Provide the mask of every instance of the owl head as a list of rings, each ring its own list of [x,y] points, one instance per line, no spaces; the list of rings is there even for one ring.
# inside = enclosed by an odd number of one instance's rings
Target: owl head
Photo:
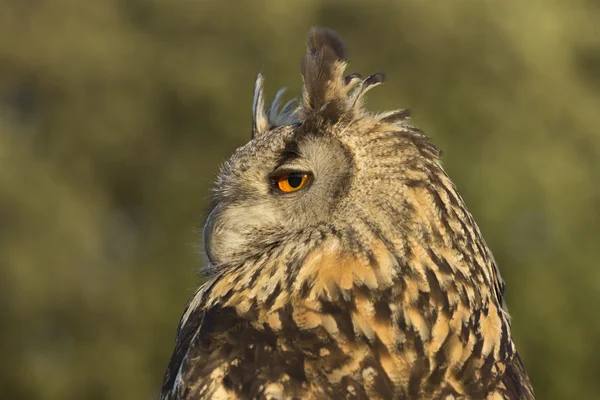
[[[402,252],[410,252],[410,240],[444,243],[445,204],[463,204],[439,163],[439,152],[418,129],[408,124],[409,110],[398,110],[373,114],[364,108],[364,96],[367,91],[383,82],[384,76],[378,72],[363,79],[359,73],[345,74],[347,55],[344,44],[336,33],[328,29],[314,28],[308,34],[307,51],[301,65],[303,82],[302,99],[297,106],[293,101],[280,108],[281,90],[267,111],[263,96],[263,77],[259,74],[254,91],[252,137],[250,142],[238,149],[222,167],[214,191],[213,207],[204,229],[205,247],[209,262],[209,272],[236,267],[252,260],[253,266],[259,260],[277,253],[279,257],[301,259],[325,242],[339,251],[351,253],[369,262],[377,245],[387,247],[396,259],[402,259]]]

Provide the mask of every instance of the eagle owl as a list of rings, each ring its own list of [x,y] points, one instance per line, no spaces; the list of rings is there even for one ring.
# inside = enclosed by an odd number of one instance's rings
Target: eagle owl
[[[348,60],[343,40],[330,29],[312,28],[309,33],[301,70],[303,79],[302,100],[296,105],[293,101],[281,107],[281,90],[267,110],[264,103],[262,75],[257,78],[254,92],[252,138],[223,165],[217,179],[212,209],[204,228],[207,279],[187,305],[178,328],[176,345],[164,379],[161,399],[534,399],[532,386],[512,340],[510,320],[503,302],[503,282],[493,257],[456,188],[441,166],[440,152],[417,127],[408,124],[409,110],[370,113],[363,107],[364,93],[384,81],[381,73],[362,78],[356,73],[343,76]]]

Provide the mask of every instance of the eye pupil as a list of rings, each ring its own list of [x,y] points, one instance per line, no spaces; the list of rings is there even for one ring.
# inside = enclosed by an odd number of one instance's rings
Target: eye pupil
[[[300,175],[290,175],[288,178],[288,184],[293,188],[297,188],[301,185],[303,181],[303,177]]]

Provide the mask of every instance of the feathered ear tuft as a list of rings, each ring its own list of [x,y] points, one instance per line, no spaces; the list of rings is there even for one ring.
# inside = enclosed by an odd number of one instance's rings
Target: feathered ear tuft
[[[309,128],[318,131],[320,124],[335,124],[342,119],[346,121],[364,117],[368,113],[363,107],[365,93],[385,80],[384,74],[378,73],[369,76],[363,80],[359,73],[354,73],[344,76],[348,58],[344,42],[336,32],[330,29],[312,27],[309,32],[307,40],[307,52],[302,61],[303,90],[301,103],[297,104],[293,99],[281,107],[282,99],[285,89],[280,89],[268,110],[265,106],[264,91],[264,77],[258,73],[254,89],[254,97],[252,113],[252,138],[257,138],[269,130],[279,126],[300,123]],[[381,114],[381,122],[398,123],[407,118],[407,111]]]
[[[264,77],[259,73],[256,80],[254,90],[254,97],[252,111],[252,139],[256,138],[271,129],[283,125],[290,125],[298,122],[299,108],[295,99],[290,100],[281,108],[281,101],[286,89],[282,88],[278,91],[268,110],[265,105],[264,92]]]
[[[252,111],[252,138],[258,137],[269,129],[269,122],[265,108],[264,93],[264,77],[259,73],[256,79],[254,89],[254,97]]]
[[[347,56],[345,44],[337,33],[330,29],[313,27],[309,32],[307,42],[307,53],[304,57],[301,68],[304,83],[303,88],[303,100],[302,109],[305,117],[316,114],[325,120],[333,122],[337,121],[346,108],[347,83],[342,75],[347,64]]]

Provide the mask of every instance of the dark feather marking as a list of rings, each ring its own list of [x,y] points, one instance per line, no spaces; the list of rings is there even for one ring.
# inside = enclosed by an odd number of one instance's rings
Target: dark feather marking
[[[374,305],[375,315],[375,320],[378,322],[385,322],[385,321],[389,322],[391,319],[391,315],[392,315],[388,299],[391,297],[381,296],[381,298],[375,301]]]
[[[484,363],[480,370],[480,374],[485,377],[487,376],[492,377],[493,374],[492,369],[496,362],[493,352],[491,352],[485,359]]]
[[[298,139],[296,136],[286,142],[285,146],[280,155],[275,167],[273,170],[276,170],[283,165],[300,157],[300,153]]]
[[[430,296],[428,292],[426,292],[419,290],[418,298],[416,304],[420,311],[426,315],[423,316],[428,316],[425,314],[427,314],[431,306],[430,305]]]
[[[359,79],[363,76],[359,73],[355,72],[356,73],[352,73],[344,77],[344,81],[345,85],[348,85],[352,80],[357,79]]]
[[[417,353],[417,358],[413,365],[412,365],[408,388],[409,395],[414,398],[419,398],[419,391],[422,380],[429,371],[429,359],[424,356],[424,350],[423,343],[419,336],[420,335],[415,335],[415,349]]]
[[[479,338],[475,343],[471,352],[471,353],[463,365],[460,369],[458,375],[462,381],[467,382],[472,381],[476,379],[477,361],[479,361],[481,357],[481,353],[484,343],[482,338]]]
[[[505,360],[509,359],[512,354],[513,350],[512,350],[510,338],[508,332],[508,324],[504,323],[502,325],[501,347],[500,352],[501,350],[501,359]]]
[[[366,87],[382,83],[385,81],[385,75],[382,73],[376,73],[367,77],[364,81],[364,86]]]
[[[451,333],[446,336],[440,348],[434,357],[435,367],[430,375],[427,380],[427,385],[431,388],[437,387],[442,381],[448,368],[448,365],[446,353],[446,348],[449,344],[451,339],[453,338],[453,334]]]
[[[281,292],[281,284],[278,282],[274,289],[272,293],[269,294],[265,300],[264,305],[265,308],[270,309],[273,305],[276,299],[279,295]]]
[[[456,269],[453,276],[456,282],[460,284],[461,286],[464,285],[468,285],[471,280],[471,279],[466,276],[465,275],[460,269]],[[442,262],[442,264],[448,265],[448,261],[443,258],[441,258]]]
[[[301,298],[306,298],[308,295],[314,283],[314,281],[309,278],[307,278],[302,284],[300,288],[300,294]]]
[[[332,316],[336,322],[338,329],[346,338],[352,342],[355,341],[354,333],[354,329],[351,317],[349,312],[345,305],[347,303],[338,304],[331,302],[324,301],[322,304],[322,312]]]
[[[475,309],[472,313],[471,318],[470,318],[468,323],[471,331],[473,332],[477,332],[476,335],[478,338],[482,339],[480,333],[479,334],[480,329],[480,325],[481,319],[482,310],[478,309]],[[482,344],[483,346],[483,341]]]
[[[452,275],[455,273],[445,258],[438,256],[436,252],[428,246],[427,251],[427,252],[429,256],[434,263],[443,274]]]
[[[463,343],[467,343],[470,333],[471,332],[469,327],[467,324],[463,324],[461,328],[460,335],[460,337]]]
[[[434,272],[430,268],[426,268],[426,277],[429,284],[432,302],[435,305],[442,308],[442,310],[449,311],[450,307],[449,301],[447,296],[445,292],[441,287],[437,278]]]

